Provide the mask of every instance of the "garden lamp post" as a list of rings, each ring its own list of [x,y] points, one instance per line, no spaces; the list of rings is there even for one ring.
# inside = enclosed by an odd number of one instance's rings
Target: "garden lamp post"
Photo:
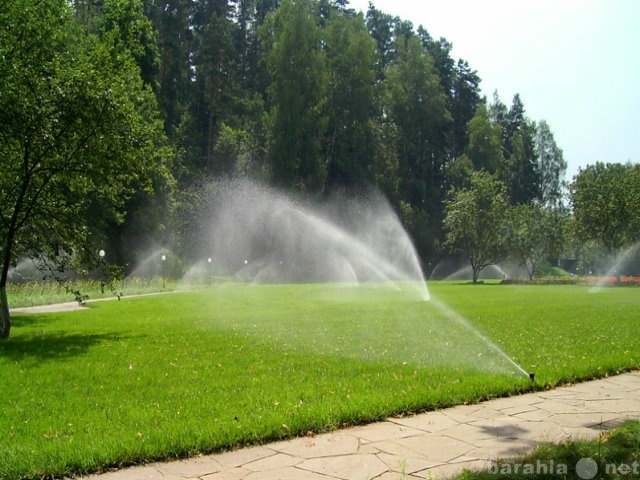
[[[211,272],[212,258],[210,257],[207,258],[208,267],[207,271],[208,285],[211,285]]]
[[[104,258],[106,254],[105,250],[101,249],[98,253],[100,260],[100,266],[102,267],[104,263]],[[102,277],[101,284],[101,293],[104,294],[104,288],[105,284],[104,279],[104,273],[100,276]]]
[[[162,264],[161,264],[163,289],[165,288],[165,266],[166,258],[167,258],[165,254],[162,254],[161,258]]]

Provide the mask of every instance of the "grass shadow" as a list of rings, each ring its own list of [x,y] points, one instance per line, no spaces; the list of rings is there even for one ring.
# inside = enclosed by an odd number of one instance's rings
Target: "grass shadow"
[[[105,341],[119,341],[122,337],[116,333],[100,334],[67,334],[63,331],[21,335],[14,336],[0,343],[0,356],[18,362],[28,360],[64,360],[87,354],[91,348]]]
[[[21,313],[17,314],[13,313],[11,315],[11,327],[14,328],[34,326],[40,325],[46,323],[48,319],[46,315],[38,314],[25,314]]]

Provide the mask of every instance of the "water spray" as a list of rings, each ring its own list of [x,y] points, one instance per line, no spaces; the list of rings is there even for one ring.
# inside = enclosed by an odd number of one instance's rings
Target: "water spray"
[[[480,339],[490,348],[515,368],[515,370],[521,373],[532,381],[534,381],[535,375],[534,373],[529,373],[516,362],[494,342],[479,331],[463,316],[444,303],[432,297],[431,300],[435,306],[449,317],[455,320],[466,328]]]

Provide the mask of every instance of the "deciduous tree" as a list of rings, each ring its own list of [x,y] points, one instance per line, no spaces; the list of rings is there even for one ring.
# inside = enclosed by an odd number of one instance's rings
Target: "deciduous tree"
[[[548,259],[557,258],[566,244],[567,239],[568,219],[566,213],[558,209],[545,208],[539,201],[523,204],[519,204],[510,208],[507,215],[507,239],[506,244],[509,254],[527,273],[530,281],[538,273],[540,265],[544,264]]]
[[[107,33],[100,39],[80,33],[72,20],[68,3],[64,0],[51,0],[34,3],[28,0],[0,3],[0,55],[0,150],[0,282],[0,337],[7,338],[11,332],[6,289],[9,268],[18,256],[45,252],[54,261],[63,252],[73,252],[77,258],[87,261],[93,256],[92,241],[96,232],[87,227],[95,220],[87,216],[100,203],[102,215],[110,213],[115,221],[124,217],[123,207],[135,188],[151,188],[150,173],[162,168],[162,126],[158,118],[153,91],[144,87],[136,61],[127,49],[120,49],[113,33]]]
[[[470,187],[456,190],[446,204],[446,216],[444,222],[446,237],[445,245],[451,252],[464,254],[471,266],[473,274],[473,282],[477,283],[480,272],[486,267],[500,261],[505,255],[507,198],[505,185],[494,176],[484,171],[476,171],[471,174]]]
[[[635,244],[640,241],[640,164],[626,164],[612,163],[606,164],[599,162],[579,171],[570,187],[570,196],[574,214],[577,236],[583,241],[591,240],[599,242],[612,254],[621,249]]]

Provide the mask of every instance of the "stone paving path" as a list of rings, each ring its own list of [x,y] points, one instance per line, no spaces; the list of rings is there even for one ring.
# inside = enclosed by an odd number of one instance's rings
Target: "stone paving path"
[[[539,442],[583,438],[595,438],[604,430],[614,427],[629,419],[640,419],[640,371],[561,388],[553,390],[494,400],[475,405],[462,406],[403,418],[391,418],[383,422],[310,437],[306,437],[181,461],[137,467],[91,477],[91,480],[362,480],[443,479],[460,473],[465,469],[485,469],[491,461],[513,457],[530,452]]]

